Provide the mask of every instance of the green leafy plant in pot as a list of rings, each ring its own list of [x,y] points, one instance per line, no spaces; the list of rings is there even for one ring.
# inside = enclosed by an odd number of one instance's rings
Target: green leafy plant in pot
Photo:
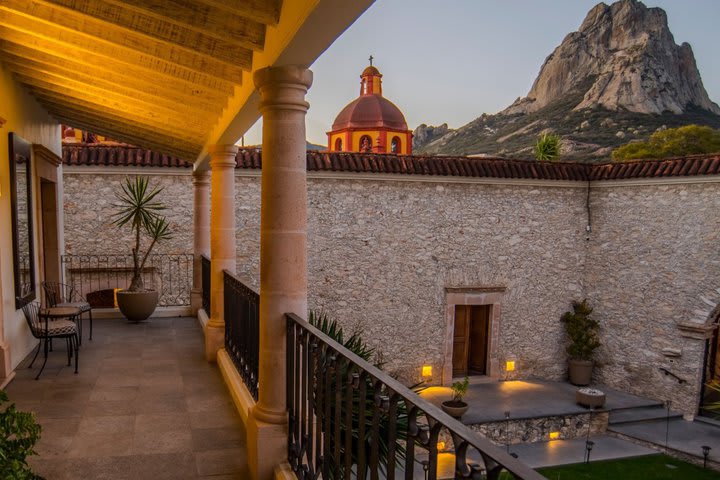
[[[163,188],[159,187],[151,187],[148,177],[137,176],[133,178],[127,177],[116,195],[116,212],[113,216],[113,223],[119,228],[128,228],[132,231],[134,242],[132,249],[133,266],[131,282],[127,289],[117,292],[117,300],[119,309],[127,319],[136,322],[146,320],[154,311],[158,302],[158,294],[156,290],[146,288],[144,284],[143,271],[152,250],[157,243],[171,238],[168,222],[160,212],[166,209],[165,205],[157,199]],[[147,247],[143,255],[142,250],[143,242]],[[144,243],[143,237],[148,237]]]
[[[469,386],[469,379],[467,376],[461,381],[456,381],[451,385],[452,395],[452,399],[447,401],[442,402],[441,406],[444,411],[455,418],[461,418],[464,413],[468,410],[469,406],[463,399],[467,393]]]
[[[34,445],[40,438],[42,428],[36,421],[33,413],[20,411],[11,403],[0,410],[0,478],[18,480],[44,480],[40,476],[33,473],[27,462],[27,457],[35,455]],[[9,402],[6,391],[0,390],[0,405]]]
[[[594,309],[587,303],[587,299],[581,302],[573,301],[573,311],[569,311],[563,314],[561,320],[564,324],[569,343],[566,349],[569,356],[569,382],[575,385],[589,385],[591,381],[593,364],[593,355],[595,351],[601,344],[599,338],[599,322],[590,316]]]

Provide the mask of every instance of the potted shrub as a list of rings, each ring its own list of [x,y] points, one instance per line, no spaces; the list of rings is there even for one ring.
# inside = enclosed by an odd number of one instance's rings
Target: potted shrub
[[[469,387],[469,378],[466,376],[463,381],[456,381],[451,385],[452,395],[452,399],[447,401],[442,402],[441,407],[445,412],[454,417],[459,419],[467,410],[469,406],[463,399]]]
[[[168,224],[166,218],[159,213],[167,207],[156,198],[163,188],[156,187],[150,188],[149,181],[146,177],[137,176],[133,178],[126,178],[116,196],[118,203],[114,206],[118,209],[114,216],[113,223],[119,228],[127,227],[132,231],[134,242],[132,248],[133,266],[131,282],[127,289],[117,292],[117,301],[119,309],[127,319],[136,322],[146,320],[154,311],[158,302],[158,291],[145,287],[142,274],[147,260],[154,246],[159,242],[171,238]],[[146,248],[144,255],[141,250],[145,244]],[[142,237],[147,237],[144,242]]]
[[[589,385],[591,381],[593,363],[592,359],[594,351],[600,346],[599,335],[599,322],[591,317],[593,309],[584,299],[582,302],[573,301],[573,311],[564,313],[561,318],[565,328],[569,342],[566,350],[569,356],[569,380],[571,384],[583,386]]]
[[[0,477],[4,479],[13,479],[44,480],[40,476],[33,473],[27,461],[27,457],[35,455],[34,444],[40,439],[41,427],[37,422],[33,413],[20,411],[11,403],[0,410]],[[9,402],[7,394],[4,390],[0,390],[0,405]]]

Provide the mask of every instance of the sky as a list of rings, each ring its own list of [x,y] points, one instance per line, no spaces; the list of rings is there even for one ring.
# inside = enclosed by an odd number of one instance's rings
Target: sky
[[[308,141],[322,145],[328,144],[326,134],[340,110],[359,95],[360,72],[368,65],[368,57],[373,54],[375,66],[383,73],[383,94],[404,112],[410,130],[421,124],[436,125],[444,123],[455,129],[485,113],[495,113],[527,94],[545,59],[562,41],[567,34],[577,30],[588,12],[598,1],[582,0],[378,0],[310,66],[314,74],[313,84],[307,96],[310,107],[306,120]],[[692,46],[705,88],[713,101],[720,104],[720,64],[717,53],[717,24],[720,19],[720,0],[645,0],[646,6],[663,8],[667,12],[670,29],[677,43],[688,42]],[[261,125],[259,121],[245,136],[245,145],[261,143]]]

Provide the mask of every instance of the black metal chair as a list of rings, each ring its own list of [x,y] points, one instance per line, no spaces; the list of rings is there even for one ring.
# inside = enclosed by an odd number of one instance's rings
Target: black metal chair
[[[78,347],[79,337],[77,325],[74,321],[59,319],[50,321],[48,317],[41,318],[39,302],[36,301],[25,304],[22,309],[27,322],[34,337],[39,340],[38,346],[35,354],[29,366],[31,368],[39,353],[41,346],[44,346],[44,359],[43,364],[35,379],[38,380],[45,367],[47,360],[50,342],[55,338],[64,338],[67,344],[68,366],[71,366],[71,359],[74,349],[75,363],[75,374],[78,374]]]
[[[82,342],[82,316],[85,312],[89,314],[90,330],[89,339],[92,340],[93,327],[92,312],[92,308],[88,302],[83,299],[71,285],[55,282],[42,282],[42,286],[45,294],[46,303],[48,307],[73,307],[79,309],[81,313],[77,318],[79,333],[80,345]]]

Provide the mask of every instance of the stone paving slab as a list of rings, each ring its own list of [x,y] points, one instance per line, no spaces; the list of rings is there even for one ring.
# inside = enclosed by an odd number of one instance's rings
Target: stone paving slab
[[[5,390],[19,409],[35,412],[44,432],[36,447],[39,455],[29,460],[35,471],[49,480],[80,479],[132,480],[248,478],[244,428],[217,367],[205,361],[202,331],[194,318],[154,318],[139,324],[131,324],[123,319],[103,319],[94,321],[93,340],[84,339],[80,352],[79,375],[73,375],[73,368],[66,366],[65,345],[56,344],[40,379],[34,380],[41,363],[36,362],[32,369],[26,368],[33,356],[28,357],[18,368],[16,377]]]

